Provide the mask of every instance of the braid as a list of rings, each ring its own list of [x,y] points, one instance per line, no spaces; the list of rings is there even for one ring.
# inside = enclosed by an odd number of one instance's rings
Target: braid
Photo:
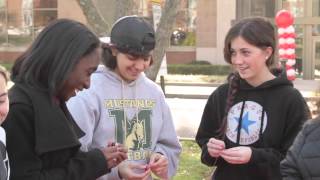
[[[238,73],[231,73],[228,78],[229,85],[227,97],[226,103],[225,112],[220,128],[218,130],[218,135],[223,139],[224,139],[227,127],[227,119],[228,113],[231,107],[234,102],[234,101],[236,94],[237,93],[239,88],[240,78]]]

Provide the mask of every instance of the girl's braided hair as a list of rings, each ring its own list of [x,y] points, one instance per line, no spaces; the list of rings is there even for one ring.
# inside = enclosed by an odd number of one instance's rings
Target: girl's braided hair
[[[240,77],[238,73],[231,73],[228,77],[228,85],[229,83],[227,98],[226,102],[225,113],[220,127],[218,130],[218,136],[224,139],[225,134],[227,126],[227,119],[228,113],[234,102],[234,100],[238,91],[240,83]]]

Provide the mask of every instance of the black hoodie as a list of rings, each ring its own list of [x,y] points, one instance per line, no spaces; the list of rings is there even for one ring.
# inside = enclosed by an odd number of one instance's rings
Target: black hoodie
[[[252,150],[252,155],[250,161],[246,164],[237,165],[227,163],[221,156],[217,160],[209,155],[206,144],[211,137],[219,139],[217,131],[221,125],[221,122],[225,114],[227,94],[229,85],[225,84],[217,88],[210,96],[205,107],[199,128],[196,137],[196,141],[202,149],[201,161],[205,164],[211,166],[216,165],[217,167],[213,178],[217,180],[270,180],[274,180],[281,179],[279,165],[300,129],[304,121],[310,117],[309,110],[304,99],[297,89],[295,89],[290,81],[283,77],[277,77],[254,88],[243,80],[240,80],[240,86],[233,103],[228,113],[227,131],[224,140],[227,149],[238,146],[249,146]],[[242,127],[240,133],[238,127]],[[238,126],[240,121],[241,126]]]

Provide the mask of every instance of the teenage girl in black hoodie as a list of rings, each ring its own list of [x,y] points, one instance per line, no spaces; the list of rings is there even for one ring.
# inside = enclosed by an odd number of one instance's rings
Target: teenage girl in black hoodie
[[[215,90],[208,99],[196,137],[196,140],[202,149],[201,161],[205,164],[211,166],[215,165],[217,167],[212,178],[218,180],[270,180],[274,180],[281,179],[279,167],[280,162],[284,157],[289,147],[300,129],[302,124],[309,116],[309,111],[305,102],[299,91],[294,88],[292,84],[283,74],[274,72],[270,69],[275,65],[274,53],[276,44],[275,33],[273,26],[267,21],[262,18],[248,18],[240,21],[229,30],[225,39],[224,56],[226,61],[233,66],[235,72],[230,75],[227,84],[222,85]]]

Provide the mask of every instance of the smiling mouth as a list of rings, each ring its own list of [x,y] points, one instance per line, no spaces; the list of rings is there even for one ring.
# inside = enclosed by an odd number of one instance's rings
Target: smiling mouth
[[[249,67],[239,67],[238,69],[239,71],[243,71],[249,69]]]
[[[136,71],[136,72],[131,71],[131,75],[136,76],[141,72]]]

